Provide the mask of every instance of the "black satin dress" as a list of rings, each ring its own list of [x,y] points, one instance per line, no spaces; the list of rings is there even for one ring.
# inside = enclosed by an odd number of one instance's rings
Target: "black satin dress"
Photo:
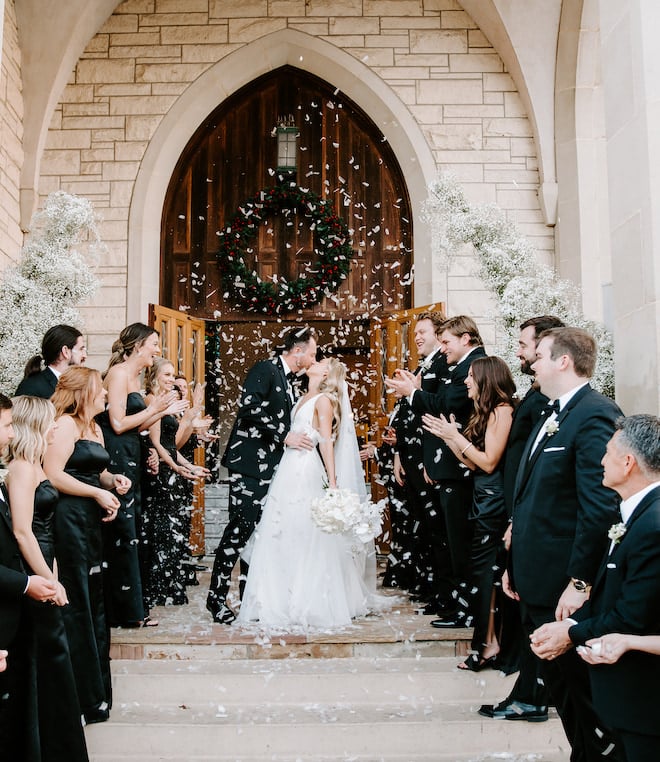
[[[39,739],[42,762],[84,762],[88,760],[79,702],[68,641],[61,606],[30,600],[30,614],[33,624],[34,649],[36,690],[38,709]],[[54,526],[55,514],[58,504],[58,492],[47,479],[36,486],[32,529],[47,564],[52,569],[55,555],[54,538]]]
[[[104,550],[107,567],[105,580],[106,592],[106,610],[110,626],[135,626],[145,618],[139,548],[139,539],[142,532],[141,523],[142,438],[136,427],[118,435],[111,426],[107,410],[97,417],[104,436],[105,446],[110,456],[111,462],[109,467],[111,472],[125,475],[131,480],[132,486],[126,494],[119,497],[121,504],[115,520],[104,524]],[[126,415],[134,415],[147,408],[143,396],[138,392],[130,392],[127,398]]]
[[[145,589],[148,605],[182,605],[188,602],[185,588],[186,576],[181,564],[187,554],[188,546],[190,503],[183,478],[170,469],[162,460],[157,475],[149,477],[145,490],[144,513],[144,524],[148,554]],[[175,416],[167,415],[161,419],[161,444],[176,463],[177,453],[175,440],[179,422]]]
[[[106,715],[111,703],[110,661],[109,657],[110,637],[105,613],[102,566],[102,549],[101,520],[104,514],[97,502],[92,498],[60,493],[55,520],[55,545],[59,578],[67,592],[69,604],[62,610],[70,647],[80,705],[87,722],[97,721]],[[66,473],[84,483],[100,487],[100,474],[109,466],[110,458],[104,447],[96,441],[82,439],[77,441],[65,468]]]

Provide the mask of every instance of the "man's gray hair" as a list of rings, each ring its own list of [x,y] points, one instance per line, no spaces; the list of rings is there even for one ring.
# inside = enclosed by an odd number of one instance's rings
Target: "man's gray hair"
[[[655,480],[660,476],[660,420],[657,416],[646,414],[638,414],[619,418],[616,422],[616,429],[620,432],[619,439],[619,444],[630,449],[635,456],[642,471],[646,476]]]

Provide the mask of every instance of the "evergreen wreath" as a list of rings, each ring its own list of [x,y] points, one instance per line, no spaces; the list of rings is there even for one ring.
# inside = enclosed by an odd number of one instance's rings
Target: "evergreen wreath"
[[[335,292],[348,273],[353,252],[350,232],[344,221],[333,212],[331,205],[312,191],[291,184],[278,186],[259,192],[243,204],[229,226],[219,233],[220,245],[216,256],[223,286],[234,300],[248,311],[276,315],[311,307],[320,302],[325,295]],[[290,281],[274,276],[273,281],[265,282],[257,273],[246,265],[245,256],[257,234],[259,226],[268,218],[278,214],[290,215],[298,213],[309,219],[315,242],[314,250],[318,258],[299,279]]]

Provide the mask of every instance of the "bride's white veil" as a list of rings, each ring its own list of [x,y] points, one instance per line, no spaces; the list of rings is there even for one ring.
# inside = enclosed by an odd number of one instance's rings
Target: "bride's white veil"
[[[341,404],[341,420],[334,449],[336,478],[338,488],[350,490],[358,494],[361,502],[367,501],[367,492],[363,467],[360,458],[354,420],[348,390],[348,384],[344,380]],[[374,595],[376,588],[376,581],[377,565],[375,547],[373,542],[366,544],[359,542],[353,549],[353,555],[355,562],[359,564],[368,593]]]

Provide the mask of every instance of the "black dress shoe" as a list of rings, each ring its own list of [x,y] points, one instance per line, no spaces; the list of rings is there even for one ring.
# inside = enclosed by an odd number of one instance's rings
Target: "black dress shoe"
[[[221,607],[213,606],[211,603],[207,602],[206,607],[211,614],[214,622],[221,624],[230,624],[235,620],[236,616],[232,610],[225,605],[219,606]]]
[[[510,701],[505,700],[496,705],[482,705],[478,711],[479,714],[485,717],[496,719],[517,720],[524,720],[530,722],[543,722],[548,720],[548,713],[547,706],[540,706],[517,701],[516,700]]]
[[[108,720],[110,715],[109,710],[110,709],[97,707],[87,711],[83,714],[86,726],[87,725],[103,722]]]
[[[461,628],[468,628],[471,626],[465,617],[457,616],[441,617],[430,622],[431,626],[442,629]]]

